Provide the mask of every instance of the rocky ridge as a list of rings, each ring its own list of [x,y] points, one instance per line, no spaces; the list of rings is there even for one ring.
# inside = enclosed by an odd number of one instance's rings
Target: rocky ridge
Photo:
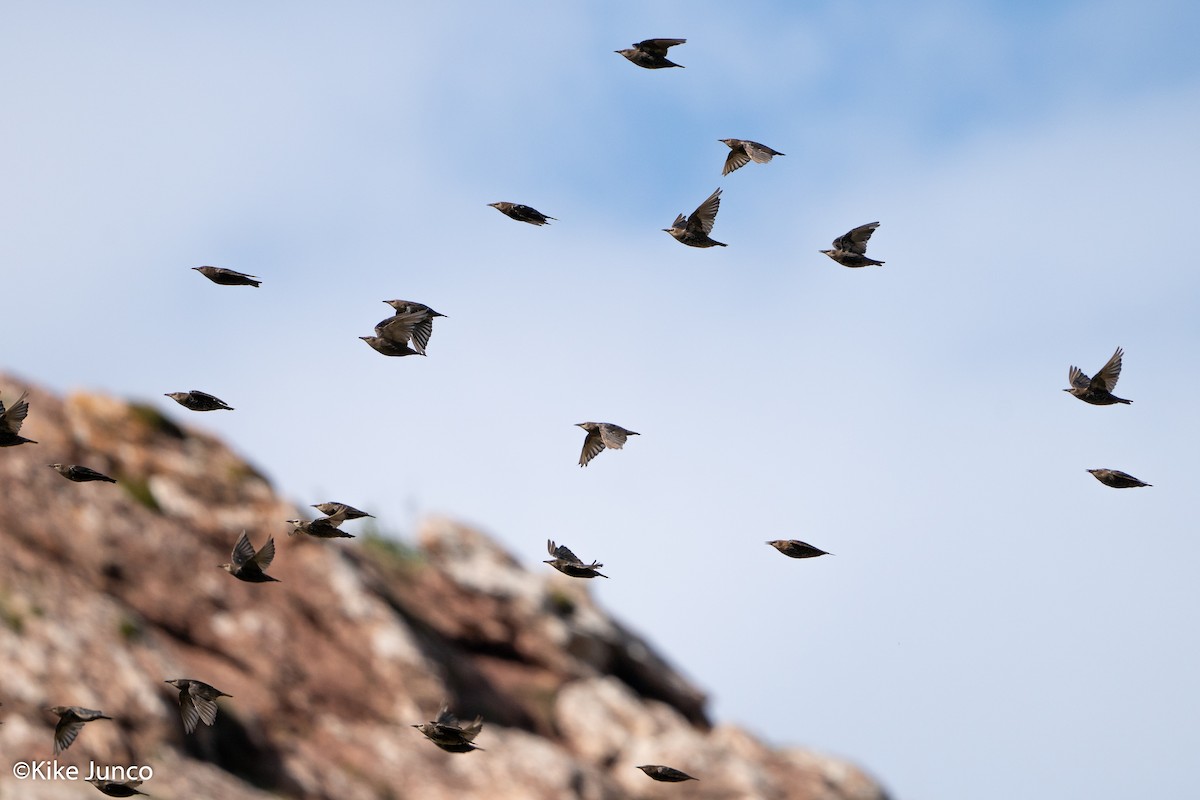
[[[115,720],[89,723],[59,764],[149,764],[155,776],[141,788],[157,798],[303,798],[315,800],[522,798],[769,798],[773,800],[885,800],[885,791],[854,765],[797,748],[772,750],[738,727],[709,723],[703,695],[638,637],[595,605],[583,580],[529,573],[487,536],[447,519],[426,520],[414,549],[380,535],[331,542],[287,536],[284,521],[302,514],[274,492],[267,479],[222,443],[145,406],[91,393],[59,398],[30,386],[30,413],[22,433],[40,444],[0,449],[0,703],[0,798],[99,797],[80,781],[17,781],[10,770],[17,760],[50,760],[54,717],[43,709],[60,703],[102,709]],[[444,701],[463,717],[484,716],[479,753],[444,754],[408,725],[430,720]],[[216,724],[183,736],[175,690],[164,679],[197,678],[225,690]],[[269,571],[281,584],[244,584],[218,569],[243,528],[257,548],[273,534],[279,554]],[[70,483],[45,466],[53,461],[84,464],[119,479],[118,485]],[[633,767],[645,763],[670,764],[702,778],[684,787],[653,783]],[[26,385],[0,376],[0,399],[12,403]]]

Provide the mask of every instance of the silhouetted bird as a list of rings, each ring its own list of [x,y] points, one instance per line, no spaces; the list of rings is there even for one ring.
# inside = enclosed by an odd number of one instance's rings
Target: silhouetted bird
[[[95,778],[85,780],[107,796],[120,798],[138,795],[149,796],[137,789],[136,787],[141,785],[144,781],[136,779],[129,780],[123,783],[118,783],[110,781],[105,781]]]
[[[426,355],[409,347],[407,344],[395,342],[383,337],[377,336],[360,336],[359,338],[363,340],[376,351],[386,356],[398,357],[416,355]]]
[[[656,781],[667,782],[679,782],[698,779],[672,767],[660,765],[642,765],[635,768],[642,770],[648,776]]]
[[[264,571],[269,567],[275,555],[275,548],[273,537],[269,538],[262,548],[256,552],[249,540],[244,530],[232,550],[232,563],[218,565],[236,578],[243,581],[256,583],[263,582],[278,582],[276,578],[266,575]]]
[[[597,455],[606,448],[615,449],[621,449],[630,435],[641,435],[611,423],[584,422],[575,424],[587,431],[579,462],[580,467],[584,467]]]
[[[444,317],[445,315],[435,311],[425,304],[396,299],[383,301],[394,309],[396,316],[419,314],[420,318],[412,327],[412,338],[416,349],[423,354],[432,332],[432,322],[434,317]],[[376,335],[385,335],[379,333],[380,326],[386,324],[389,320],[383,320],[376,328]]]
[[[200,721],[209,726],[214,725],[218,707],[215,701],[219,697],[233,697],[208,684],[193,679],[168,679],[163,681],[174,686],[179,690],[180,710],[185,732],[190,735],[195,729]]]
[[[0,401],[0,447],[5,447],[38,442],[18,435],[24,421],[28,413],[28,403],[26,399],[28,391],[21,394],[17,401],[7,408]]]
[[[728,246],[709,237],[715,221],[715,217],[719,209],[721,189],[718,188],[702,203],[697,207],[689,218],[680,213],[670,229],[662,229],[670,234],[680,242],[688,246],[704,248],[715,246]]]
[[[1152,486],[1122,471],[1109,469],[1087,469],[1096,479],[1107,486],[1114,488],[1131,488]]]
[[[874,265],[882,265],[886,262],[871,259],[865,255],[868,241],[875,229],[879,227],[880,222],[872,222],[855,228],[834,240],[832,244],[833,249],[820,251],[838,263],[847,267],[856,268]]]
[[[785,555],[794,558],[807,558],[818,557],[829,553],[803,541],[797,540],[772,540],[765,542],[772,546]]]
[[[462,753],[481,749],[472,743],[481,730],[482,718],[477,716],[473,722],[464,725],[449,711],[448,707],[443,706],[435,721],[412,726],[421,731],[426,737],[440,748],[449,752]]]
[[[539,226],[547,224],[549,220],[557,220],[525,205],[502,201],[487,204],[513,219]]]
[[[197,411],[234,410],[223,401],[210,394],[197,390],[192,390],[188,392],[171,392],[163,395],[171,398],[184,407],[190,410]]]
[[[84,466],[76,465],[50,464],[49,467],[54,469],[61,475],[69,480],[77,482],[102,481],[112,483],[117,483],[115,479]]]
[[[748,140],[743,140],[730,138],[718,140],[728,146],[731,150],[726,159],[723,170],[721,175],[726,175],[747,164],[752,160],[757,163],[767,163],[775,156],[783,156],[784,154],[762,144]]]
[[[1111,358],[1101,369],[1094,378],[1090,378],[1077,367],[1071,366],[1069,372],[1070,388],[1063,390],[1088,403],[1098,405],[1131,404],[1130,400],[1119,398],[1111,394],[1117,383],[1122,367],[1123,349],[1118,347]]]
[[[228,269],[211,266],[203,266],[193,268],[215,283],[222,285],[247,285],[255,287],[260,287],[261,281],[254,276]]]
[[[399,345],[407,345],[411,340],[413,349],[419,354],[424,355],[427,344],[432,332],[432,315],[425,309],[410,309],[396,314],[377,323],[375,327],[375,335]]]
[[[687,39],[673,39],[659,38],[657,39],[648,39],[634,44],[629,48],[614,51],[638,66],[648,69],[655,69],[684,66],[669,61],[666,56],[670,47],[686,43]]]
[[[59,717],[54,734],[54,756],[65,750],[74,742],[85,723],[96,720],[103,719],[113,719],[100,711],[76,706],[56,706],[47,709]]]
[[[597,571],[605,565],[594,561],[590,564],[584,564],[567,546],[557,546],[553,540],[547,540],[547,550],[554,558],[543,562],[551,565],[557,570],[569,576],[578,578],[609,577]]]
[[[328,539],[335,538],[356,538],[353,534],[340,530],[338,526],[343,520],[335,517],[322,517],[309,522],[302,520],[287,520],[293,527],[289,535],[302,533],[318,538]]]
[[[339,517],[345,520],[350,520],[374,516],[346,504],[338,502],[331,501],[310,506],[330,517]]]

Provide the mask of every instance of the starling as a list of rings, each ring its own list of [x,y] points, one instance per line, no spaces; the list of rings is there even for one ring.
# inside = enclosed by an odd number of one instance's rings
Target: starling
[[[374,516],[346,504],[332,501],[310,506],[331,517],[339,517],[344,520],[350,520]]]
[[[193,268],[215,283],[228,286],[237,285],[247,285],[259,288],[261,281],[254,276],[228,269],[211,266],[202,266]]]
[[[472,743],[481,730],[482,718],[477,716],[473,722],[464,725],[449,711],[448,707],[443,706],[435,721],[411,726],[420,730],[423,735],[443,750],[456,753],[463,753],[482,749]]]
[[[704,248],[715,246],[728,246],[712,239],[708,235],[712,230],[719,207],[721,190],[719,187],[702,203],[695,210],[689,218],[680,213],[670,229],[662,229],[670,234],[680,242],[688,246]]]
[[[723,170],[721,175],[726,175],[747,164],[752,160],[756,163],[767,163],[775,156],[783,156],[784,154],[762,144],[748,140],[730,139],[717,140],[728,146],[731,150],[726,159]]]
[[[1118,470],[1106,469],[1087,469],[1095,478],[1105,485],[1114,488],[1131,488],[1151,486],[1151,484],[1145,483],[1127,473]]]
[[[1130,400],[1119,398],[1111,393],[1118,381],[1122,367],[1123,349],[1118,347],[1111,358],[1101,369],[1094,378],[1090,378],[1077,367],[1071,366],[1069,372],[1070,388],[1063,390],[1088,403],[1096,405],[1131,404]]]
[[[654,780],[664,782],[681,782],[689,780],[698,780],[698,779],[672,767],[660,765],[642,765],[635,768],[642,770],[648,776]]]
[[[105,781],[95,778],[85,779],[94,786],[102,793],[111,797],[131,797],[137,795],[150,796],[136,789],[144,782],[135,778],[122,783],[118,783],[110,781]]]
[[[171,392],[163,395],[171,398],[184,407],[190,410],[197,411],[234,410],[223,401],[210,394],[197,390],[192,390],[188,392]]]
[[[597,571],[604,565],[594,561],[589,565],[583,563],[567,546],[556,546],[554,541],[547,540],[547,550],[554,558],[543,562],[551,565],[557,570],[569,576],[578,578],[609,577]]]
[[[818,557],[829,553],[803,541],[797,540],[772,540],[765,542],[774,547],[783,554],[792,558],[807,558]]]
[[[179,691],[180,710],[185,732],[190,735],[201,721],[210,726],[214,725],[218,707],[215,701],[220,697],[233,697],[208,684],[193,679],[169,679],[163,681],[176,687]]]
[[[24,420],[28,413],[28,403],[26,399],[28,392],[23,392],[16,402],[7,408],[0,401],[0,447],[5,447],[37,442],[18,435]]]
[[[425,355],[425,349],[432,331],[432,316],[424,310],[416,309],[397,313],[377,323],[374,329],[376,336],[398,345],[408,345],[411,340],[414,349],[418,354]]]
[[[269,567],[275,555],[275,549],[273,537],[269,538],[262,548],[256,552],[249,540],[244,529],[232,552],[232,563],[218,565],[236,578],[243,581],[256,583],[269,582],[279,582],[276,578],[266,575],[263,571]]]
[[[487,204],[514,220],[525,222],[539,226],[545,225],[548,221],[557,219],[543,214],[535,209],[525,205],[503,201]]]
[[[344,518],[331,517],[327,516],[308,522],[301,520],[287,520],[293,527],[289,535],[303,533],[318,538],[328,539],[335,538],[356,538],[353,534],[342,531],[338,527]]]
[[[669,48],[678,45],[686,43],[687,39],[648,39],[634,44],[629,48],[613,51],[623,56],[636,65],[648,69],[657,69],[671,67],[684,67],[669,61],[666,57]]]
[[[56,756],[72,744],[85,723],[96,720],[103,719],[112,720],[100,711],[76,706],[56,706],[47,709],[60,718],[55,730],[54,739],[54,755]]]
[[[446,316],[423,304],[404,300],[388,300],[384,302],[394,308],[396,316],[404,316],[414,314],[420,315],[412,328],[411,337],[418,351],[424,353],[431,335],[433,318]],[[386,333],[380,333],[381,326],[386,327],[391,320],[384,320],[376,326],[376,334],[386,338]]]
[[[879,227],[880,222],[871,222],[857,227],[834,240],[832,244],[833,249],[820,251],[838,263],[846,267],[856,268],[874,265],[883,265],[885,262],[875,260],[865,256],[868,241],[875,229]]]
[[[582,450],[579,462],[580,467],[584,467],[597,455],[606,448],[615,449],[622,449],[628,436],[640,434],[611,423],[584,422],[575,424],[588,432]]]
[[[117,483],[115,479],[84,466],[76,465],[50,464],[49,467],[54,469],[66,479],[76,482],[100,481],[112,483]]]
[[[406,343],[397,343],[381,336],[360,336],[360,338],[378,352],[386,356],[393,356],[398,357],[416,355],[425,355],[425,354],[411,348]]]

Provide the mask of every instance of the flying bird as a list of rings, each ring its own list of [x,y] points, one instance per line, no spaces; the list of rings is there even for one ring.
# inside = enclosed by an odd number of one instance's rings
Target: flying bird
[[[584,422],[575,424],[587,431],[579,462],[580,467],[584,467],[597,455],[606,448],[613,449],[622,449],[628,436],[640,434],[611,423]]]
[[[535,209],[525,205],[502,201],[488,204],[512,219],[540,226],[547,224],[549,220],[558,220],[543,214]]]
[[[76,465],[50,464],[49,467],[55,470],[65,478],[74,482],[79,482],[100,481],[112,483],[116,483],[116,480],[108,476],[84,466]]]
[[[407,346],[412,342],[412,348],[417,354],[425,355],[425,348],[431,335],[433,314],[429,310],[414,308],[396,312],[393,316],[380,321],[375,327],[375,335],[396,345]]]
[[[1104,469],[1087,469],[1095,478],[1105,485],[1114,488],[1132,488],[1152,486],[1120,470]]]
[[[85,779],[103,794],[107,796],[122,798],[138,795],[149,796],[137,789],[144,782],[139,779],[132,779],[122,783],[107,781],[96,778]]]
[[[730,138],[718,140],[728,146],[730,150],[725,162],[722,175],[726,175],[742,167],[752,160],[756,163],[767,163],[775,156],[783,156],[784,154],[762,144],[748,140]]]
[[[176,687],[179,691],[180,710],[185,732],[190,735],[196,728],[200,721],[211,727],[215,722],[218,707],[215,701],[220,697],[233,697],[202,681],[187,679],[169,679],[163,681]]]
[[[293,526],[288,535],[293,535],[302,533],[317,538],[327,539],[338,538],[356,538],[353,534],[340,530],[339,526],[344,518],[331,517],[327,516],[308,522],[298,519],[286,521]]]
[[[689,780],[698,780],[698,779],[672,767],[661,765],[642,765],[635,768],[642,770],[648,776],[654,780],[662,782],[681,782]]]
[[[386,356],[399,357],[415,355],[426,355],[423,353],[411,348],[405,343],[398,343],[386,338],[379,336],[360,336],[360,338],[376,351]]]
[[[1093,379],[1076,367],[1071,365],[1069,372],[1070,388],[1063,390],[1088,403],[1096,405],[1131,404],[1130,400],[1119,398],[1112,394],[1120,375],[1122,367],[1123,350],[1120,346]]]
[[[783,554],[792,558],[807,558],[818,557],[830,553],[805,542],[798,540],[773,540],[765,542]]]
[[[266,575],[264,571],[269,567],[275,555],[275,547],[273,537],[269,537],[263,547],[256,552],[249,540],[244,530],[233,548],[231,563],[218,565],[236,578],[243,581],[255,583],[272,582],[279,582],[276,578]]]
[[[634,44],[629,48],[614,51],[638,66],[648,69],[655,69],[684,66],[672,62],[667,59],[668,48],[686,43],[687,39],[676,39],[658,38],[644,40]]]
[[[605,565],[594,561],[590,564],[584,564],[567,546],[557,546],[553,540],[547,540],[547,551],[555,558],[543,561],[566,575],[579,578],[608,577],[597,570]]]
[[[86,722],[103,719],[109,720],[113,719],[100,711],[76,706],[57,706],[47,709],[60,718],[56,726],[54,736],[54,756],[69,748]]]
[[[411,336],[417,350],[423,354],[432,332],[432,322],[434,317],[445,317],[445,315],[435,311],[424,304],[404,300],[394,299],[383,301],[394,309],[396,316],[417,315],[412,327]],[[385,335],[380,333],[380,326],[385,326],[390,320],[383,320],[376,328],[376,335]]]
[[[7,408],[0,400],[0,447],[6,447],[38,442],[18,435],[24,421],[28,413],[28,403],[26,399],[28,391],[21,394],[17,401]]]
[[[703,202],[695,210],[689,218],[679,213],[671,228],[663,229],[680,242],[688,246],[704,248],[715,246],[727,246],[726,244],[713,240],[709,236],[714,224],[716,215],[719,209],[721,189],[718,188]]]
[[[254,276],[228,269],[211,266],[192,267],[213,282],[222,285],[247,285],[255,287],[260,287],[261,281]]]
[[[882,265],[886,262],[871,259],[865,255],[868,241],[880,222],[871,222],[857,227],[834,240],[832,244],[833,249],[820,251],[841,265],[852,268],[856,268],[874,265]]]
[[[462,753],[483,749],[473,744],[474,740],[481,730],[482,718],[477,716],[472,723],[463,724],[449,711],[448,707],[443,706],[435,721],[412,726],[421,731],[423,735],[440,748],[449,752]]]
[[[182,406],[193,411],[235,410],[223,401],[213,395],[197,390],[192,390],[188,392],[177,392],[165,393],[164,396],[170,397]]]
[[[374,516],[343,503],[332,501],[309,506],[332,518],[339,517],[344,520],[350,520]]]

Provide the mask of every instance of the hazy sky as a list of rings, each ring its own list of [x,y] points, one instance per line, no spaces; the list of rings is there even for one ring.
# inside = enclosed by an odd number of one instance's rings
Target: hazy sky
[[[152,402],[177,419],[220,433],[301,505],[335,498],[372,511],[406,537],[428,513],[478,523],[539,571],[547,537],[603,562],[612,580],[593,587],[604,604],[656,643],[710,694],[716,718],[746,725],[778,744],[800,744],[854,758],[904,800],[1174,797],[1193,783],[1200,719],[1196,498],[1200,280],[1192,242],[1200,176],[1200,7],[1191,2],[691,2],[317,3],[7,2],[0,10],[2,368],[62,391],[87,388]],[[360,342],[398,296],[441,310],[426,358],[386,359]],[[1134,405],[1094,408],[1063,393],[1071,363],[1093,375],[1120,344],[1127,352],[1118,393]],[[726,191],[712,235],[728,248],[688,249],[660,231],[720,186]],[[853,226],[880,219],[869,251],[885,268],[845,270],[816,251]],[[579,470],[583,420],[613,421],[643,434]],[[642,71],[611,51],[647,37],[688,38],[670,57],[686,69]],[[754,138],[788,155],[721,178],[725,137]],[[218,394],[238,411],[200,417],[161,395],[195,388]],[[188,268],[207,263],[260,275],[262,289],[215,286]],[[486,203],[525,202],[560,220],[543,229],[507,220]],[[792,562],[762,543],[769,538],[802,538],[838,555]],[[1109,490],[1083,470],[1123,468],[1155,488]]]

